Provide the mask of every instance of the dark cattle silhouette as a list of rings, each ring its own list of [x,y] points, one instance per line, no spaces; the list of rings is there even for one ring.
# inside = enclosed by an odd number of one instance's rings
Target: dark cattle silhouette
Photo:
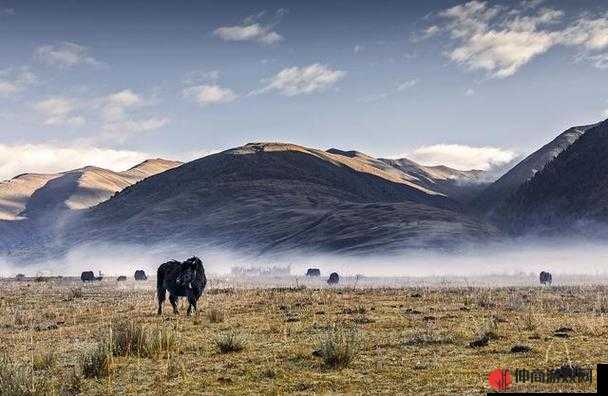
[[[541,284],[544,285],[551,285],[552,281],[552,277],[551,273],[543,271],[540,274],[539,279]]]
[[[321,273],[319,269],[317,268],[309,268],[307,271],[306,276],[315,277],[317,277],[321,275]]]
[[[15,276],[15,280],[20,281],[26,280],[25,279],[25,275],[20,273]]]
[[[185,261],[181,262],[174,260],[164,263],[158,268],[157,275],[157,292],[159,305],[158,310],[158,315],[162,315],[162,305],[165,300],[166,292],[169,291],[169,300],[173,308],[173,313],[178,314],[177,305],[178,298],[181,296],[187,297],[189,304],[187,314],[191,315],[192,309],[197,310],[197,302],[204,290],[207,282],[202,261],[196,257],[192,257]]]
[[[101,278],[96,278],[93,271],[85,271],[81,273],[81,280],[84,282],[90,282],[98,280],[101,280]]]
[[[334,273],[331,273],[327,281],[328,284],[335,284],[339,283],[339,276],[336,272],[332,272]]]
[[[136,270],[134,275],[134,279],[137,281],[143,281],[147,280],[147,276],[144,270]]]
[[[117,281],[126,281],[127,279],[127,277],[125,276],[119,276],[117,279]]]

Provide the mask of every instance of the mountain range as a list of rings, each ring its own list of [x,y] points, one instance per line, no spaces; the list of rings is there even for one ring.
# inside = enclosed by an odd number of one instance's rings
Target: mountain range
[[[106,169],[91,166],[55,174],[46,174],[26,173],[0,183],[0,220],[17,220],[41,214],[47,214],[51,211],[63,210],[67,209],[76,210],[89,208],[106,200],[126,187],[155,174],[160,173],[182,164],[181,162],[161,159],[151,159],[143,162],[123,172],[116,172]]]
[[[408,159],[375,158],[360,152],[336,149],[320,150],[287,143],[251,143],[185,163],[158,159],[146,161],[124,172],[88,167],[56,174],[23,174],[0,184],[0,248],[14,260],[28,260],[65,254],[76,247],[94,243],[116,243],[148,246],[169,244],[221,246],[257,255],[296,251],[315,251],[350,254],[392,253],[412,249],[454,249],[464,245],[478,244],[533,232],[556,234],[567,233],[573,224],[605,224],[608,220],[608,207],[604,203],[606,184],[602,179],[608,169],[608,162],[603,155],[608,150],[608,120],[597,124],[570,128],[519,163],[493,183],[488,184],[482,170],[462,171],[443,166],[424,166]]]

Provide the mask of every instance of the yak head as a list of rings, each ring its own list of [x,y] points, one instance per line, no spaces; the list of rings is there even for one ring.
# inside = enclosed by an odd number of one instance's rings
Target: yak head
[[[196,281],[200,274],[199,273],[202,269],[202,261],[197,257],[193,257],[181,263],[181,266],[179,274],[176,279],[176,284],[185,287],[192,288],[192,283]]]

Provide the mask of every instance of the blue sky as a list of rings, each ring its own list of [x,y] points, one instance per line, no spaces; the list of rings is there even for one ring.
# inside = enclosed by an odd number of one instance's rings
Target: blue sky
[[[569,126],[595,122],[608,117],[608,5],[600,1],[435,1],[415,2],[393,1],[369,2],[335,1],[318,2],[276,1],[4,1],[0,1],[0,179],[25,171],[55,171],[90,163],[120,169],[150,155],[186,159],[253,141],[287,141],[313,147],[355,149],[379,156],[405,155],[427,164],[444,163],[461,168],[492,168],[538,147]]]

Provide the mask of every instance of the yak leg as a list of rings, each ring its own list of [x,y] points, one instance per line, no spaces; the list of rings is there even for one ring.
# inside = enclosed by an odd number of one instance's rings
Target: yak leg
[[[190,316],[191,314],[192,309],[193,307],[196,312],[197,310],[197,301],[195,297],[191,294],[188,297],[189,306],[188,308],[187,315]]]
[[[178,314],[177,301],[178,303],[178,297],[170,294],[169,296],[169,300],[173,308],[173,310],[174,314]]]
[[[166,289],[162,288],[158,288],[157,290],[158,298],[158,305],[159,303],[158,310],[158,315],[161,315],[162,313],[162,306],[165,300],[166,296]]]

